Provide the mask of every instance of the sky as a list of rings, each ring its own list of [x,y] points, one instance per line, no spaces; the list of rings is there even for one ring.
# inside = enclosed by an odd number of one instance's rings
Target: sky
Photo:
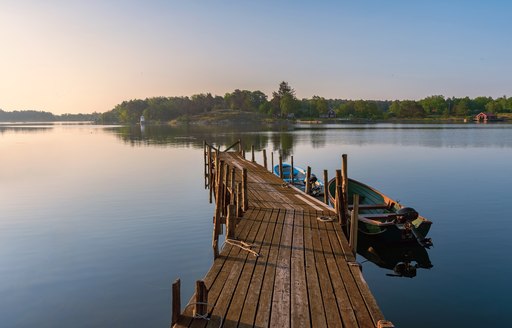
[[[295,90],[298,98],[310,98],[315,95],[327,98],[379,100],[420,99],[433,95],[443,95],[447,97],[511,96],[512,80],[512,1],[484,0],[436,0],[424,1],[380,0],[296,1],[280,0],[234,0],[145,0],[141,1],[123,0],[0,0],[0,109],[7,111],[20,110],[42,110],[56,114],[106,112],[125,100],[162,96],[188,96],[207,92],[221,96],[236,89],[259,90],[270,96],[284,80]]]

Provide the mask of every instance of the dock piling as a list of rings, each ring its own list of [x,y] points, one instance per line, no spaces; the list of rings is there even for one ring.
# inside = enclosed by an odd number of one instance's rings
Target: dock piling
[[[267,161],[266,149],[261,150],[263,151],[263,159],[264,167],[267,171],[268,170]]]
[[[248,195],[247,176],[247,169],[243,167],[242,174],[242,208],[243,212],[246,212],[248,208]]]
[[[294,160],[292,155],[291,157],[291,172],[290,170],[291,174],[290,172],[291,178],[291,182],[293,186],[294,184],[294,173],[293,175],[294,169]]]
[[[251,145],[251,160],[254,164],[255,160],[255,150],[254,145]]]
[[[181,284],[180,279],[177,279],[173,282],[172,287],[172,312],[171,323],[171,327],[178,322],[179,319],[181,314],[181,293],[180,288],[181,290]]]
[[[279,175],[282,180],[284,178],[283,167],[282,155],[279,155]]]
[[[235,214],[235,206],[233,205],[228,205],[227,211],[226,226],[226,238],[229,239],[233,239],[235,236],[236,219]]]
[[[194,316],[197,317],[204,317],[208,312],[208,291],[205,284],[203,280],[197,280],[196,283],[195,295],[195,299]]]

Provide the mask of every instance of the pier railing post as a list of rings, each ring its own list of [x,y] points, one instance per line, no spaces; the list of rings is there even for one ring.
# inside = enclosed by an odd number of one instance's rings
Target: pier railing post
[[[307,168],[306,175],[305,193],[309,195],[311,192],[311,181],[310,183],[311,177],[311,168],[309,165]]]
[[[323,178],[324,184],[324,202],[327,204],[329,204],[329,200],[328,193],[329,192],[328,187],[328,170],[324,170]]]
[[[181,283],[179,278],[172,285],[172,312],[171,323],[171,327],[177,323],[181,314],[181,296],[180,287]]]
[[[248,207],[248,187],[247,182],[248,184],[247,177],[247,169],[245,168],[243,168],[242,173],[242,209],[244,212],[247,211]]]
[[[231,187],[230,196],[230,204],[235,204],[236,198],[236,193],[235,195],[236,188],[235,181],[236,169],[234,166],[231,170],[231,174],[230,189]]]
[[[235,206],[233,205],[229,205],[227,210],[226,227],[226,238],[229,239],[234,239],[235,235],[236,220],[235,213]]]
[[[241,217],[242,205],[242,183],[240,182],[237,183],[236,198],[236,215],[237,217]]]
[[[266,149],[261,150],[263,151],[263,161],[265,169],[268,170],[267,162],[267,158]]]
[[[354,255],[356,254],[357,250],[357,239],[358,233],[359,201],[359,196],[358,194],[354,194],[353,201],[353,208],[351,217],[350,232],[350,240],[349,244],[352,249]]]
[[[207,314],[208,308],[207,304],[208,302],[208,291],[205,284],[203,280],[197,280],[196,282],[195,295],[195,299],[194,316],[203,316]]]

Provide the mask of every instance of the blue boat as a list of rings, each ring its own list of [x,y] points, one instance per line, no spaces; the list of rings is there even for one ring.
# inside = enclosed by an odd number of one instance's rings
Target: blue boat
[[[306,182],[306,170],[302,168],[294,166],[293,169],[293,176],[291,173],[292,169],[291,165],[287,163],[282,163],[283,171],[283,180],[287,183],[293,184],[296,187],[305,192]],[[316,196],[320,196],[324,194],[324,185],[322,181],[317,179],[317,177],[312,173],[310,178],[311,188],[311,195]],[[273,168],[273,173],[278,176],[280,176],[280,172],[279,165],[275,165]],[[292,177],[294,178],[292,182]]]

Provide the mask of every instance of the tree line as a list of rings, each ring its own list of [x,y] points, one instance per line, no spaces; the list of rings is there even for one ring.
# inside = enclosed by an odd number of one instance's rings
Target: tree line
[[[14,111],[8,112],[0,109],[0,121],[7,122],[41,122],[64,121],[96,121],[100,118],[100,113],[84,114],[69,114],[55,115],[50,112],[43,111],[29,110]]]
[[[496,113],[512,112],[512,99],[505,96],[495,99],[490,97],[462,98],[453,97],[449,98],[439,95],[430,96],[420,100],[362,100],[328,99],[316,95],[309,99],[297,99],[295,91],[287,82],[282,81],[270,99],[266,94],[258,90],[254,91],[237,89],[222,96],[214,96],[210,93],[194,95],[190,97],[157,97],[125,101],[100,116],[100,121],[105,122],[136,123],[143,114],[146,120],[157,122],[163,122],[203,113],[207,113],[220,109],[249,112],[254,112],[273,117],[288,118],[311,118],[326,117],[335,113],[337,118],[378,120],[382,119],[408,119],[466,117],[472,116],[482,111]]]

